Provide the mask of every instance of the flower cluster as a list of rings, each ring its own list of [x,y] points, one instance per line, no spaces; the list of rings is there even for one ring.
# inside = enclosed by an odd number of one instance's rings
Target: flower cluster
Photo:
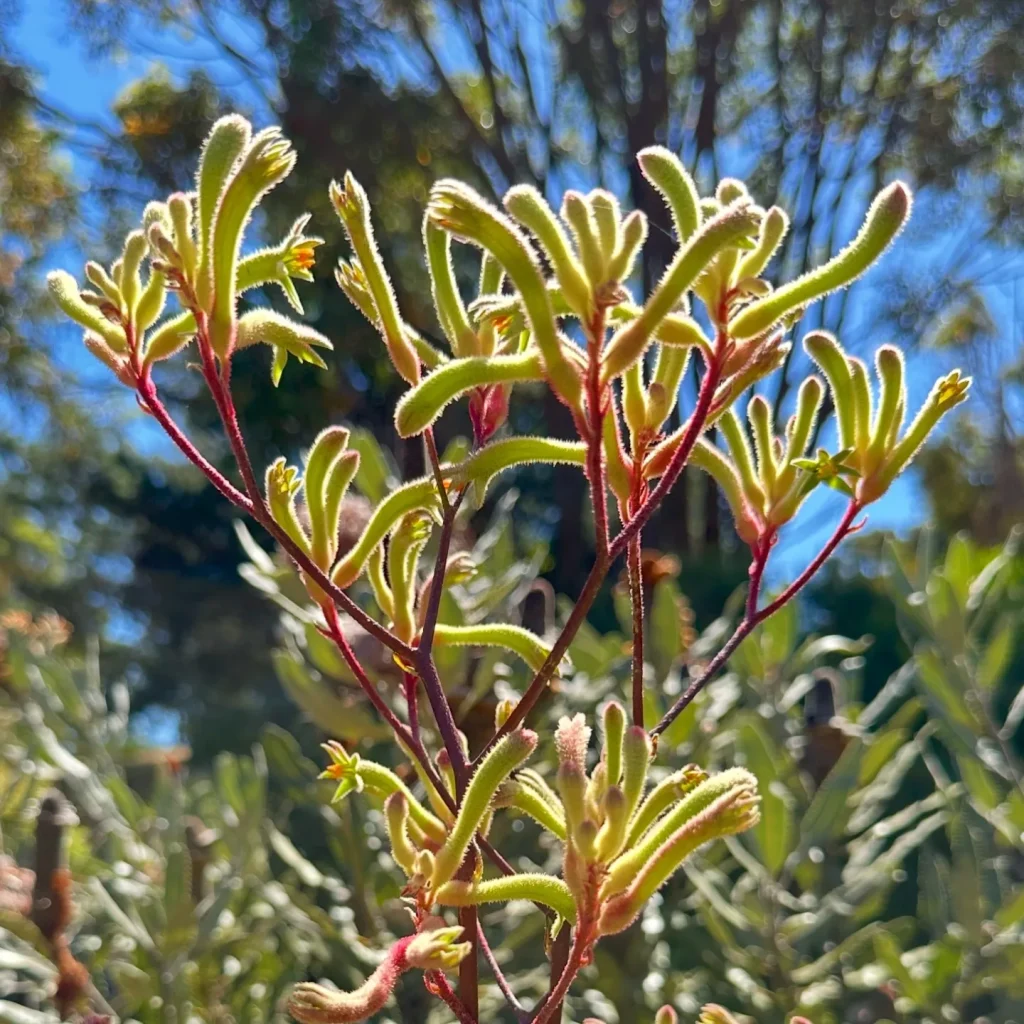
[[[328,637],[417,774],[412,788],[390,769],[332,743],[327,745],[336,800],[357,792],[382,803],[394,861],[404,873],[414,932],[395,943],[366,983],[350,994],[316,984],[297,985],[288,1007],[300,1022],[362,1021],[384,1007],[400,974],[416,968],[462,1024],[479,1021],[475,960],[485,945],[476,911],[480,904],[525,898],[546,911],[559,966],[546,997],[527,1014],[493,962],[502,991],[518,1014],[540,1024],[559,1019],[564,998],[600,938],[630,926],[656,891],[708,840],[744,832],[758,822],[758,781],[741,766],[712,773],[690,764],[647,786],[658,737],[694,699],[749,633],[798,593],[910,461],[945,413],[964,401],[970,382],[954,372],[942,378],[907,426],[904,357],[888,344],[877,351],[876,376],[824,331],[807,334],[803,348],[822,371],[800,384],[792,416],[780,427],[757,385],[789,361],[789,331],[811,304],[855,281],[883,255],[910,215],[911,191],[899,181],[880,191],[851,244],[815,270],[775,287],[768,271],[788,231],[786,212],[759,206],[742,182],[728,178],[703,197],[679,159],[659,146],[639,153],[640,171],[665,200],[679,247],[650,296],[635,293],[634,270],[647,236],[646,218],[603,189],[565,193],[557,213],[534,187],[514,186],[497,207],[464,183],[444,179],[432,188],[422,224],[426,263],[445,352],[406,323],[376,239],[368,194],[350,173],[328,190],[352,251],[336,268],[336,283],[377,332],[406,391],[395,407],[395,427],[402,438],[421,436],[430,473],[392,489],[373,510],[353,544],[338,542],[342,507],[358,476],[360,457],[343,425],[324,428],[295,466],[282,456],[259,475],[252,465],[231,390],[231,362],[257,343],[270,345],[275,386],[290,356],[321,367],[332,342],[309,325],[258,305],[239,314],[239,298],[276,285],[295,314],[303,313],[295,281],[311,281],[319,238],[306,234],[309,216],[300,217],[280,243],[244,254],[245,232],[256,206],[294,169],[295,153],[276,127],[255,133],[245,119],[232,115],[216,122],[202,152],[194,190],[149,205],[112,266],[86,263],[84,288],[62,270],[48,279],[55,303],[84,329],[84,341],[222,495],[264,527],[295,564]],[[466,495],[480,503],[495,476],[530,462],[556,464],[586,475],[597,545],[591,574],[556,637],[541,638],[515,624],[448,622],[443,591],[471,577],[476,567],[450,546]],[[659,722],[645,720],[642,530],[688,464],[712,475],[732,509],[737,533],[751,549],[750,582],[742,620]],[[561,720],[553,741],[558,764],[553,780],[526,764],[542,741],[525,723],[556,674],[615,562],[624,557],[634,615],[630,712],[614,700],[601,710],[601,752],[591,765],[590,729],[582,716]],[[500,646],[524,662],[533,678],[516,700],[499,703],[493,737],[471,758],[433,656],[435,644]],[[214,468],[167,411],[153,377],[154,368],[192,344],[236,462],[240,487]],[[765,567],[775,541],[819,484],[841,491],[849,502],[831,537],[793,582],[769,602],[761,599]],[[517,873],[490,843],[496,814],[528,814],[563,845],[561,875]],[[547,386],[571,413],[575,437],[513,436],[506,431],[518,384]],[[404,707],[396,708],[377,690],[344,634],[343,615],[388,648],[402,672]],[[432,427],[451,403],[466,399],[474,444],[450,462],[438,458]],[[477,294],[465,297],[453,268],[475,254],[479,267]],[[825,404],[835,409],[836,451],[818,444]],[[680,409],[681,382],[692,363],[700,383],[693,403]],[[701,1021],[728,1022],[726,1010],[708,1005]],[[666,1006],[656,1024],[673,1024],[676,1013]],[[457,992],[443,973],[459,968]],[[363,601],[348,591],[361,579]],[[677,409],[681,427],[665,432]]]

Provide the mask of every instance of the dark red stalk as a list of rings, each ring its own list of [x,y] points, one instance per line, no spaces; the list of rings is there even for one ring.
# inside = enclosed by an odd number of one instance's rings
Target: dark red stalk
[[[771,545],[771,540],[758,546],[750,571],[750,584],[744,617],[728,640],[706,667],[699,677],[691,683],[651,732],[654,737],[664,732],[726,663],[741,642],[758,626],[796,596],[817,572],[845,537],[861,527],[853,524],[862,507],[852,500],[830,538],[801,574],[775,599],[758,611],[756,607],[758,595]]]
[[[657,506],[675,483],[682,471],[693,447],[703,430],[710,411],[721,372],[717,357],[712,357],[701,385],[696,406],[688,426],[661,479],[634,515],[612,542],[606,558],[597,557],[580,595],[548,656],[507,720],[473,762],[478,763],[501,737],[519,727],[542,695],[589,611],[600,589],[612,560],[624,552],[631,539],[639,533]]]

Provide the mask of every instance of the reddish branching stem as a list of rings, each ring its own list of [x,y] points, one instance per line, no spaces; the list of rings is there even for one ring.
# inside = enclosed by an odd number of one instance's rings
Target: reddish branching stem
[[[776,598],[758,610],[757,602],[764,571],[773,541],[773,536],[756,546],[750,570],[750,584],[744,617],[726,643],[672,706],[651,732],[654,737],[662,734],[688,706],[726,663],[743,640],[756,628],[796,596],[817,572],[846,536],[860,529],[860,524],[853,523],[862,508],[856,501],[851,501],[830,538],[803,572]]]
[[[526,1024],[530,1016],[529,1012],[515,995],[507,978],[502,970],[488,941],[482,925],[478,921],[478,939],[480,948],[486,959],[497,984],[505,999],[521,1024]]]
[[[442,999],[453,1013],[460,1024],[478,1024],[477,1016],[471,1014],[467,1008],[453,990],[445,975],[439,971],[425,972],[424,979],[428,991]]]
[[[627,569],[632,615],[631,683],[632,713],[633,724],[643,727],[644,721],[644,609],[641,546],[641,539],[639,534],[630,540],[628,551],[628,564]]]
[[[638,535],[664,497],[677,481],[693,448],[704,429],[712,406],[716,389],[721,377],[721,363],[717,356],[712,355],[701,384],[695,409],[661,480],[611,543],[607,558],[601,558],[599,552],[578,599],[546,659],[506,721],[476,759],[476,764],[498,740],[520,726],[542,695],[589,611],[601,588],[611,562],[625,551],[631,539]]]

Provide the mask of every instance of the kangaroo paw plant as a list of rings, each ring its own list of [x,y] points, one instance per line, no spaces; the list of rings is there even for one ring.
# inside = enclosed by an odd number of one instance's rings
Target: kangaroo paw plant
[[[638,154],[643,175],[664,196],[679,248],[650,296],[637,296],[632,281],[648,228],[642,212],[623,213],[613,194],[567,192],[557,213],[533,187],[516,186],[495,206],[461,181],[438,180],[428,200],[422,234],[436,312],[449,350],[441,352],[406,323],[376,244],[367,194],[349,173],[329,193],[352,250],[335,270],[339,286],[377,331],[407,390],[394,411],[398,434],[422,437],[430,473],[399,485],[376,506],[355,544],[339,552],[339,518],[360,460],[343,425],[326,425],[297,466],[280,457],[260,474],[250,459],[232,393],[232,365],[259,342],[272,348],[272,380],[278,385],[289,357],[320,366],[334,344],[316,329],[250,302],[275,284],[298,315],[303,310],[295,282],[310,280],[317,244],[302,216],[279,244],[246,252],[243,235],[258,204],[294,169],[295,153],[276,127],[255,133],[243,117],[218,120],[203,149],[194,190],[150,204],[111,267],[86,263],[83,284],[60,270],[48,278],[53,299],[84,331],[84,342],[224,497],[260,524],[295,563],[330,640],[417,773],[416,792],[390,770],[332,742],[326,776],[338,782],[337,797],[363,790],[382,802],[394,861],[403,870],[413,932],[393,945],[366,983],[350,993],[310,983],[296,986],[288,1008],[298,1022],[363,1021],[385,1006],[400,975],[415,970],[462,1024],[480,1021],[476,961],[483,952],[517,1018],[541,1024],[561,1019],[563,1001],[602,936],[622,932],[699,845],[752,828],[758,819],[758,780],[741,766],[712,774],[690,764],[647,786],[660,737],[754,628],[795,597],[913,457],[944,413],[963,401],[970,382],[955,372],[940,380],[908,426],[904,358],[894,346],[878,350],[874,374],[828,333],[809,333],[802,345],[823,373],[802,382],[791,418],[779,427],[770,404],[753,390],[788,359],[788,332],[809,305],[852,283],[883,255],[910,215],[911,192],[897,181],[877,195],[850,246],[807,275],[775,287],[763,275],[788,230],[785,211],[759,207],[741,182],[727,178],[703,198],[677,157],[657,146]],[[596,550],[590,575],[556,637],[543,639],[513,624],[439,625],[444,590],[468,571],[452,545],[454,524],[468,494],[479,504],[496,475],[526,463],[550,463],[583,473],[589,486]],[[740,624],[659,721],[644,721],[642,542],[643,527],[690,463],[712,475],[733,510],[737,534],[750,550],[749,588]],[[621,558],[626,564],[634,620],[630,693],[600,710],[601,754],[589,753],[591,728],[581,715],[562,719],[553,738],[558,770],[549,779],[527,764],[543,739],[527,726],[611,570]],[[492,738],[471,758],[434,658],[435,645],[461,644],[502,646],[529,666],[533,679],[517,699],[500,703]],[[548,917],[551,988],[532,1010],[524,1008],[497,966],[477,917],[480,904],[527,899]],[[197,361],[238,467],[233,480],[213,466],[167,410],[153,374],[172,357]],[[820,484],[840,490],[848,502],[829,539],[798,576],[769,601],[761,589],[771,548]],[[497,815],[527,813],[562,845],[562,875],[516,872],[488,838]],[[506,422],[520,382],[539,382],[565,404],[576,427],[573,438],[508,436]],[[400,707],[378,690],[345,636],[342,615],[390,649],[405,680]],[[469,453],[452,462],[439,460],[432,427],[449,404],[465,400],[474,434]],[[455,281],[454,245],[478,252],[479,288],[469,299]],[[826,394],[835,410],[837,449],[812,448]],[[675,431],[667,430],[690,362],[699,384]],[[702,1020],[730,1019],[709,1006]]]

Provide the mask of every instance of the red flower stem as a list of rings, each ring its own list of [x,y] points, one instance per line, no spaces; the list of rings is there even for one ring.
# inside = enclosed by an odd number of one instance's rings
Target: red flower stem
[[[760,624],[769,618],[802,590],[846,536],[861,528],[853,522],[862,508],[856,501],[852,501],[827,542],[800,575],[775,599],[759,610],[756,609],[758,594],[772,542],[759,546],[750,569],[751,582],[744,617],[728,640],[706,667],[699,677],[691,683],[651,732],[653,737],[662,734],[696,697],[707,684],[727,662],[741,642]]]
[[[696,406],[685,431],[659,483],[611,544],[607,557],[603,558],[599,552],[578,599],[546,659],[507,720],[472,763],[477,764],[499,739],[520,726],[546,689],[600,590],[612,559],[622,554],[632,537],[638,535],[655,509],[678,479],[697,440],[703,431],[721,374],[720,359],[713,355],[701,385]]]
[[[470,941],[471,949],[459,964],[458,977],[458,989],[459,997],[471,1019],[475,1021],[479,1021],[479,919],[477,906],[461,907],[458,912],[459,923],[463,928],[463,935]],[[472,847],[467,855],[467,867],[456,876],[464,881],[471,882],[473,874],[473,863],[477,856]]]
[[[254,511],[250,499],[231,484],[199,451],[191,441],[181,430],[159,398],[150,374],[146,370],[137,382],[137,390],[142,408],[153,416],[181,453],[201,471],[218,491],[231,502],[251,515]]]
[[[641,549],[641,538],[639,533],[630,540],[628,551],[628,576],[632,613],[631,687],[633,724],[642,727],[644,723],[644,609]]]
[[[366,673],[358,658],[345,637],[341,627],[337,609],[331,602],[324,602],[321,607],[327,621],[329,635],[357,680],[361,688],[384,720],[405,743],[411,745],[412,737],[407,727],[387,704],[381,696]]]
[[[433,643],[455,520],[465,492],[461,490],[444,513],[433,577],[431,583],[426,614],[412,661],[421,679],[439,731],[450,759],[455,776],[457,793],[460,798],[467,782],[469,765],[461,743],[453,712],[440,680],[432,653]]]
[[[564,924],[551,944],[549,979],[549,991],[553,991],[557,985],[568,963],[572,945],[572,932],[568,924]],[[564,998],[553,1008],[552,1019],[560,1022],[563,1018]]]
[[[505,999],[521,1024],[527,1024],[530,1014],[515,995],[508,980],[497,961],[487,939],[482,925],[478,923],[478,936],[480,948],[483,952],[497,984]]]
[[[633,725],[644,727],[643,683],[644,679],[644,605],[641,530],[630,540],[627,551],[627,569],[632,615],[631,684]],[[643,464],[647,449],[647,437],[641,436],[635,440],[636,450],[633,455],[633,469],[626,521],[630,519],[634,510],[642,505],[647,493],[646,483],[643,474]]]
[[[452,989],[447,977],[441,971],[431,971],[424,974],[428,990],[437,995],[444,1001],[455,1015],[460,1024],[478,1024],[476,1017],[470,1014],[466,1007]]]
[[[664,498],[677,482],[697,441],[703,432],[714,401],[715,393],[722,374],[722,361],[718,353],[725,348],[725,335],[719,337],[719,343],[706,368],[693,413],[674,453],[658,483],[612,542],[610,554],[613,559],[622,554],[632,537],[640,532]]]
[[[532,1024],[548,1024],[556,1019],[556,1012],[560,1012],[563,1001],[574,979],[582,966],[583,957],[589,940],[588,930],[581,921],[576,930],[568,959],[558,980],[536,1012]]]
[[[370,616],[330,579],[269,515],[257,484],[239,427],[232,399],[218,373],[208,341],[199,347],[204,356],[204,374],[247,488],[250,492],[247,496],[233,487],[201,454],[173,421],[158,398],[155,387],[147,369],[137,376],[137,391],[143,401],[185,457],[200,469],[220,493],[249,514],[264,527],[300,568],[347,614],[377,640],[407,662],[412,660],[413,650]],[[204,330],[197,332],[197,345],[205,335],[205,314],[197,314],[197,330],[201,325]]]
[[[446,486],[441,469],[436,443],[432,427],[427,427],[423,434],[425,447],[428,459],[436,484],[443,515],[447,515],[450,505]]]

